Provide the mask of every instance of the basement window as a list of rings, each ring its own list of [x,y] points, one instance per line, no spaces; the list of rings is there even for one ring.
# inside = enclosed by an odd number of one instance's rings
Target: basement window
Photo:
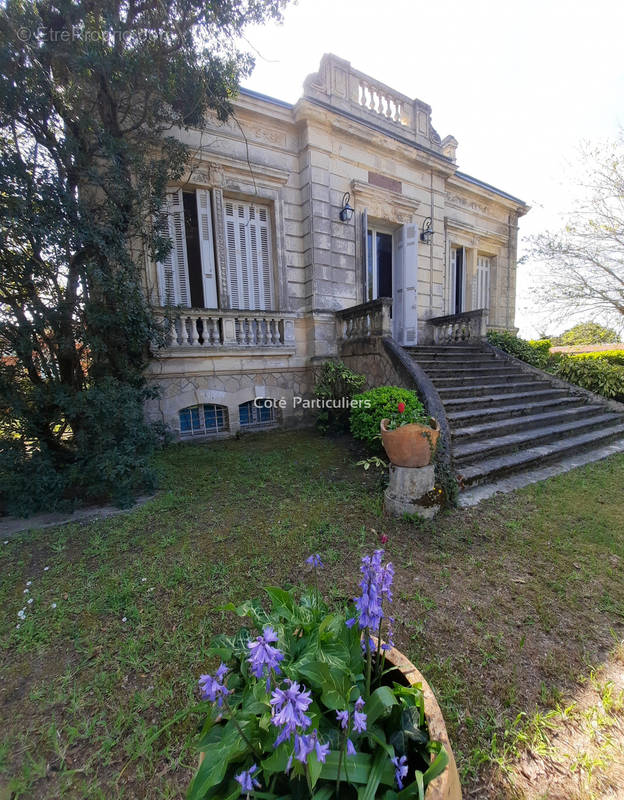
[[[180,432],[181,437],[203,436],[215,434],[229,430],[227,407],[211,404],[204,404],[185,408],[179,412]]]
[[[273,402],[269,400],[258,398],[239,405],[239,418],[240,426],[245,428],[260,427],[273,424],[277,422],[276,414]]]

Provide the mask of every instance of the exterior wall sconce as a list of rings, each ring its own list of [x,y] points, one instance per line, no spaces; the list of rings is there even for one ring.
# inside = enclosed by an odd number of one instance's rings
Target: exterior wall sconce
[[[432,228],[432,221],[431,217],[427,217],[424,221],[422,230],[420,234],[420,240],[426,244],[430,244],[433,239],[434,232]]]
[[[350,193],[346,192],[343,196],[342,203],[343,206],[339,214],[340,220],[344,222],[349,222],[353,218],[354,210],[349,204],[350,198]]]

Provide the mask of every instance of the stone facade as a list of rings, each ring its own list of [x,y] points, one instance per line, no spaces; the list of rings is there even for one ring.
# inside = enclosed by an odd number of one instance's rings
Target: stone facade
[[[457,170],[456,141],[451,135],[442,140],[432,126],[430,106],[400,94],[352,68],[348,61],[325,55],[318,72],[306,78],[303,97],[293,106],[243,89],[235,104],[235,117],[223,124],[214,119],[202,130],[180,131],[178,135],[189,145],[194,156],[175,203],[195,194],[201,239],[201,269],[205,298],[217,297],[216,303],[193,304],[183,284],[169,297],[165,283],[191,259],[191,243],[178,244],[177,262],[167,268],[146,260],[145,283],[151,302],[169,319],[169,345],[154,356],[149,379],[161,387],[161,397],[148,405],[148,415],[179,431],[179,411],[205,403],[227,408],[230,434],[238,430],[238,406],[255,398],[286,397],[287,405],[276,420],[284,424],[302,423],[306,416],[291,403],[293,397],[311,395],[314,365],[339,352],[335,311],[365,303],[379,291],[383,269],[392,274],[395,321],[402,310],[411,320],[405,343],[431,341],[430,318],[473,309],[487,296],[488,325],[497,328],[514,327],[517,219],[528,210],[523,202]],[[378,262],[371,273],[371,239],[391,243],[391,264]],[[350,221],[341,221],[340,215],[346,193],[355,213]],[[388,380],[381,360],[378,375],[370,376],[370,385]],[[425,219],[431,220],[432,240],[421,241]],[[457,291],[457,261],[461,261],[461,291]],[[249,300],[242,297],[249,276]],[[176,229],[169,211],[172,239]],[[210,206],[202,219],[201,204]],[[482,276],[487,269],[487,294]],[[258,257],[248,255],[252,244]],[[362,356],[371,365],[376,359]]]

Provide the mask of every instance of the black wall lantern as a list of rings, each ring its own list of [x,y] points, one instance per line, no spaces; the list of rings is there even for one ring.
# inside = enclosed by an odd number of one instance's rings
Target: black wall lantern
[[[432,227],[432,221],[431,217],[427,217],[424,221],[422,230],[420,236],[421,241],[427,244],[430,244],[433,238],[434,233]]]
[[[349,204],[350,198],[350,193],[346,192],[343,196],[342,203],[343,206],[339,214],[341,221],[345,222],[349,222],[353,218],[354,210]]]

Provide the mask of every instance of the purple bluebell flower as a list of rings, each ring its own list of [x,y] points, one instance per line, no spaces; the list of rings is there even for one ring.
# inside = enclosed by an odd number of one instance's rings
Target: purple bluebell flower
[[[364,707],[365,703],[361,695],[355,703],[355,709],[353,713],[353,730],[358,733],[362,733],[366,731],[367,725],[367,715],[361,711]]]
[[[258,780],[252,777],[254,772],[259,768],[254,763],[251,768],[235,776],[235,780],[241,785],[241,794],[248,794],[252,792],[254,788],[260,788],[260,784]]]
[[[374,551],[373,556],[363,556],[361,567],[362,579],[359,585],[362,591],[361,597],[355,598],[355,603],[358,614],[358,620],[360,628],[370,628],[377,631],[384,616],[382,606],[383,598],[392,599],[391,587],[395,570],[390,563],[382,567],[383,550],[379,549]],[[350,620],[346,623],[350,626],[354,623]]]
[[[294,757],[300,762],[305,764],[308,756],[314,749],[315,742],[313,735],[295,735],[295,744]]]
[[[295,746],[294,757],[302,763],[306,763],[308,755],[312,752],[316,751],[317,760],[321,763],[325,763],[326,757],[330,750],[330,744],[321,744],[318,737],[318,730],[314,729],[309,735],[296,735],[295,740]]]
[[[232,692],[224,685],[223,681],[228,671],[228,667],[222,663],[217,670],[214,677],[207,674],[200,676],[199,685],[202,692],[202,697],[212,702],[216,702],[220,708],[223,704],[223,698]]]
[[[317,759],[319,763],[325,763],[326,757],[330,750],[330,746],[328,743],[322,744],[319,741],[317,736],[315,744],[315,747]]]
[[[393,632],[394,618],[389,616],[388,621],[388,626],[386,636],[386,640],[382,646],[382,650],[387,651],[394,647]]]
[[[346,748],[347,755],[354,755],[356,754],[356,750],[351,739],[347,739]]]
[[[347,709],[342,711],[337,711],[336,714],[337,719],[340,723],[343,730],[347,728],[349,720],[349,713]]]
[[[315,568],[322,568],[324,566],[319,553],[315,553],[310,556],[306,559],[306,563],[311,566]]]
[[[407,775],[408,771],[407,760],[407,756],[402,756],[399,758],[398,756],[390,760],[395,767],[395,776],[397,784],[399,790],[403,790],[403,780]]]
[[[304,686],[297,683],[286,678],[287,689],[283,690],[277,687],[273,691],[270,702],[273,707],[272,725],[282,729],[274,745],[276,747],[291,736],[298,727],[304,730],[308,728],[311,721],[305,712],[311,703],[310,690],[306,691]]]
[[[278,641],[278,637],[271,626],[266,626],[263,631],[263,636],[257,636],[255,640],[247,642],[250,653],[248,660],[251,665],[251,670],[255,677],[260,679],[266,671],[267,678],[270,674],[271,669],[276,673],[280,673],[279,662],[284,659],[284,654],[277,648],[270,644]]]

